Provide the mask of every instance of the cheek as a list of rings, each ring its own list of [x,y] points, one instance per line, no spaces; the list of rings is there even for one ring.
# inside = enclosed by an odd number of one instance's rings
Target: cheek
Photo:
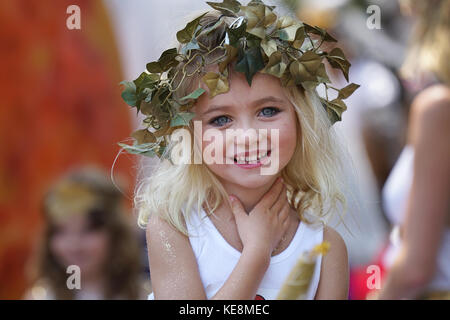
[[[202,154],[203,164],[207,166],[212,172],[219,176],[223,176],[226,173],[227,169],[230,165],[226,165],[226,143],[224,135],[219,136],[216,137],[220,140],[216,142],[215,138],[211,139],[207,139],[210,141],[202,141]],[[222,157],[220,157],[220,163],[213,162],[213,159],[208,159],[204,158],[210,156],[215,157],[217,151],[210,151],[213,150],[219,150],[222,149]]]
[[[63,233],[59,233],[59,234],[52,236],[50,240],[50,249],[54,256],[59,260],[65,260],[65,257],[70,255],[71,249],[70,237],[67,234]]]
[[[280,165],[286,165],[292,157],[294,153],[297,144],[297,140],[300,138],[298,134],[298,131],[295,114],[294,116],[284,120],[279,127],[279,139],[280,161]]]
[[[94,259],[102,259],[107,254],[108,248],[108,237],[105,231],[98,231],[96,232],[91,232],[87,234],[83,237],[82,248],[83,252],[88,255]]]
[[[287,165],[294,155],[299,137],[297,120],[298,121],[295,111],[292,106],[292,109],[281,113],[279,117],[274,121],[269,123],[267,129],[268,129],[270,144],[270,149],[272,149],[273,165],[277,165],[279,169],[278,173]]]

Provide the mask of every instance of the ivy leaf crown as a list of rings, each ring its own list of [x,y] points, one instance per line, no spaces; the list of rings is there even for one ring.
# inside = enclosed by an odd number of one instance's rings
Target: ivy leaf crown
[[[181,83],[197,72],[205,75],[200,79],[208,87],[210,98],[229,91],[228,72],[227,67],[235,60],[234,70],[244,74],[250,87],[254,76],[258,72],[271,75],[280,79],[283,86],[295,86],[300,85],[307,90],[314,90],[320,85],[324,85],[326,98],[320,97],[320,101],[325,109],[331,124],[341,121],[343,112],[348,108],[343,100],[352,95],[359,85],[351,83],[340,90],[332,86],[323,61],[327,60],[330,66],[341,71],[345,78],[349,83],[349,69],[351,65],[340,48],[336,47],[329,52],[323,50],[322,45],[327,42],[338,42],[327,31],[287,16],[278,17],[274,11],[275,7],[264,4],[262,0],[251,0],[246,7],[236,0],[224,0],[220,3],[208,2],[206,3],[221,14],[215,22],[202,26],[202,19],[207,13],[203,14],[186,24],[185,28],[177,32],[176,36],[181,49],[173,48],[164,51],[158,60],[148,63],[144,72],[134,81],[123,81],[122,99],[129,105],[145,116],[143,122],[144,128],[136,131],[132,134],[134,141],[133,145],[119,143],[128,153],[170,159],[167,148],[169,136],[174,130],[188,126],[195,114],[190,111],[196,100],[206,92],[200,85],[197,89],[185,96],[180,98],[175,94]],[[210,48],[201,41],[212,32],[225,26],[225,31],[219,46]],[[209,64],[218,64],[219,72],[205,72],[207,56],[214,52],[220,52],[220,57]],[[337,91],[337,96],[334,100],[328,98],[328,90]],[[225,18],[233,19],[232,24],[226,25]],[[195,71],[191,73],[187,72],[189,67]]]

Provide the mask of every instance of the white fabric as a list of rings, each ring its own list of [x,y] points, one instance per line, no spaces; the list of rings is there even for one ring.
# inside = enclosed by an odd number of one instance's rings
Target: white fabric
[[[401,240],[399,236],[399,225],[403,222],[407,201],[411,187],[413,174],[414,150],[412,146],[406,144],[387,180],[382,192],[383,200],[383,204],[387,215],[391,222],[395,226],[391,233],[390,244],[383,257],[383,263],[386,268],[390,267],[394,261],[401,247]],[[434,276],[428,287],[429,290],[450,290],[450,228],[446,228],[442,240],[441,247],[438,253],[436,271]]]
[[[241,255],[241,253],[230,245],[221,235],[203,209],[202,208],[200,217],[196,214],[192,214],[190,221],[187,222],[188,231],[190,235],[189,239],[197,261],[202,282],[208,299],[214,296],[217,292],[224,284],[236,265]],[[297,231],[288,247],[279,254],[271,257],[270,264],[260,284],[257,294],[266,300],[275,300],[283,283],[303,252],[311,250],[315,245],[320,244],[323,240],[323,225],[319,224],[314,226],[300,222]],[[312,280],[306,298],[308,301],[314,299],[317,289],[320,277],[321,261],[321,257],[319,257],[314,271]],[[147,298],[154,299],[153,292]]]

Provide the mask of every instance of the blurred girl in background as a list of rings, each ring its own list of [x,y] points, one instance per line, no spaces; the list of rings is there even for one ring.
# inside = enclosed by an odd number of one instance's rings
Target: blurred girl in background
[[[407,138],[407,142],[384,187],[383,196],[386,211],[392,223],[396,225],[391,234],[391,244],[384,256],[384,263],[389,271],[379,298],[384,299],[418,298],[427,299],[450,299],[450,107],[450,0],[401,0],[402,7],[417,18],[416,29],[402,73],[406,80],[407,89],[415,95],[411,105]]]
[[[26,295],[26,299],[135,299],[146,297],[141,287],[142,279],[140,279],[141,264],[137,237],[126,218],[122,202],[122,196],[106,175],[99,171],[90,169],[82,169],[71,173],[64,177],[49,190],[43,201],[43,210],[45,217],[45,228],[41,246],[33,272],[34,285]],[[80,269],[80,289],[69,289],[67,283],[68,278],[75,273],[66,271],[69,265],[77,265]]]

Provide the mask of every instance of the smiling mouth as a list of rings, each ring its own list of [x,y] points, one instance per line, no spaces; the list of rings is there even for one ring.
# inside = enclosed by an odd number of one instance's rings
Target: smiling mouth
[[[271,153],[271,150],[269,150],[269,151],[261,155],[260,157],[256,158],[255,156],[251,157],[250,156],[244,157],[245,156],[238,157],[234,157],[234,163],[237,164],[244,164],[242,165],[249,164],[256,164],[261,162],[261,160],[267,157],[270,157]]]

